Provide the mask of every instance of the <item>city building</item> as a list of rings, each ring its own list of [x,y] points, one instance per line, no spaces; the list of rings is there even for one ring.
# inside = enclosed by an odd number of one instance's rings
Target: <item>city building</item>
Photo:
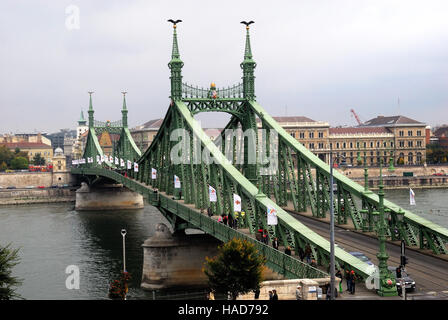
[[[390,131],[394,135],[393,148],[394,164],[415,165],[420,165],[425,163],[426,155],[426,124],[404,116],[399,115],[397,116],[379,116],[363,123],[360,127],[383,127]]]
[[[448,150],[448,125],[445,125],[434,129],[434,136],[436,137],[435,142],[436,142],[444,149]]]
[[[379,165],[381,157],[385,163],[389,163],[390,153],[393,149],[394,143],[394,135],[387,128],[381,127],[338,127],[329,129],[329,136],[330,146],[332,149],[337,163],[345,163],[348,165],[361,165],[366,161],[367,165]]]
[[[327,122],[316,121],[303,116],[286,116],[282,117],[274,117],[272,118],[280,124],[285,130],[288,133],[315,154],[323,161],[328,162],[329,156],[329,123]],[[257,124],[258,128],[261,128],[261,123],[260,119],[257,119]]]
[[[136,127],[131,129],[130,130],[131,135],[135,142],[137,146],[143,153],[147,149],[152,142],[160,127],[164,119],[155,119],[147,122],[142,125]]]
[[[4,145],[10,150],[14,152],[17,148],[22,152],[26,152],[28,157],[29,162],[32,163],[33,159],[36,154],[40,154],[43,159],[44,157],[46,164],[50,164],[53,156],[53,150],[52,146],[41,142],[8,142],[6,143],[0,143],[0,145]]]

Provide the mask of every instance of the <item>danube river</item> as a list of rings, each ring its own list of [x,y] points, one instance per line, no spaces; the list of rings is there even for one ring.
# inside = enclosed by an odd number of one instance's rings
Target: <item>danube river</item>
[[[121,229],[126,229],[126,266],[132,277],[128,298],[133,299],[173,298],[178,297],[179,292],[167,294],[145,292],[140,288],[143,254],[142,243],[154,234],[156,225],[161,222],[170,225],[155,208],[147,205],[144,209],[133,211],[97,212],[78,212],[73,209],[73,204],[63,203],[59,204],[40,204],[0,207],[0,245],[11,243],[13,248],[20,248],[20,263],[13,269],[13,274],[24,281],[17,291],[24,299],[107,299],[109,283],[118,277],[123,266]],[[386,198],[448,229],[448,189],[415,189],[416,206],[409,206],[409,190],[386,190]],[[66,289],[66,280],[69,275],[64,272],[69,265],[78,266],[80,273],[80,289]],[[187,298],[203,298],[202,293],[190,293]]]

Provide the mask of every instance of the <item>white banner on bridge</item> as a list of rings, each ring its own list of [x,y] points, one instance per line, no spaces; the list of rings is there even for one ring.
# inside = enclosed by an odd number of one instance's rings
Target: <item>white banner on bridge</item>
[[[209,196],[210,202],[217,202],[217,196],[216,191],[213,187],[209,185]]]
[[[151,178],[153,179],[157,179],[157,170],[154,168],[152,168]]]
[[[125,167],[125,163],[123,159],[120,158],[120,165],[121,167]]]
[[[267,224],[270,225],[276,225],[278,224],[277,211],[276,209],[268,205],[267,206]]]
[[[416,205],[415,198],[415,194],[411,188],[410,189],[409,193],[410,195],[410,205]]]
[[[100,157],[99,155],[96,155],[96,160],[98,164],[101,164]]]
[[[111,156],[109,157],[109,161],[112,165],[114,162],[113,156]]]
[[[119,161],[118,157],[115,157],[115,165],[119,165]]]
[[[132,162],[131,161],[127,160],[127,169],[132,169]]]
[[[138,172],[139,171],[139,167],[138,163],[134,162],[134,172]]]
[[[180,180],[178,176],[174,175],[174,188],[181,188],[181,185]]]
[[[235,194],[233,195],[234,201],[234,211],[237,212],[241,212],[241,197],[239,195]]]

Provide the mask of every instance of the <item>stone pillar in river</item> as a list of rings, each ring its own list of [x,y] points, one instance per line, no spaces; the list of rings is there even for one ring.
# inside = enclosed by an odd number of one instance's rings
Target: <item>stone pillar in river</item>
[[[221,242],[209,235],[205,234],[193,234],[191,235],[179,234],[172,235],[169,229],[166,225],[161,223],[157,225],[156,232],[154,236],[146,240],[142,246],[144,254],[141,287],[149,290],[164,289],[174,287],[206,287],[208,280],[202,269],[206,256],[213,257],[217,255],[218,251],[217,249]]]
[[[140,209],[144,207],[143,197],[139,194],[128,189],[119,184],[105,185],[106,184],[95,186],[96,187],[89,186],[83,181],[80,188],[76,192],[76,197],[75,210],[112,210],[135,209]]]

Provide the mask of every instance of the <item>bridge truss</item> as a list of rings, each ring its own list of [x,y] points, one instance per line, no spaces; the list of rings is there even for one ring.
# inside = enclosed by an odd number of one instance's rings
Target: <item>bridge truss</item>
[[[176,25],[174,26],[172,57],[168,65],[171,71],[171,101],[161,127],[148,149],[142,155],[133,140],[127,127],[127,112],[125,98],[123,104],[123,117],[120,129],[120,139],[113,156],[136,164],[132,169],[109,162],[93,161],[72,169],[72,173],[90,176],[102,176],[121,183],[130,189],[142,194],[165,215],[176,231],[191,227],[198,228],[223,241],[236,237],[244,238],[255,243],[257,247],[267,258],[268,266],[287,277],[320,277],[327,274],[297,259],[299,253],[307,248],[311,249],[311,256],[320,266],[327,267],[329,262],[330,243],[294,218],[288,213],[287,209],[302,212],[310,211],[315,218],[325,218],[333,205],[336,223],[343,225],[350,223],[359,231],[377,231],[378,222],[373,219],[375,212],[382,209],[390,214],[387,223],[389,240],[405,239],[407,246],[423,249],[429,249],[435,254],[447,254],[448,230],[416,215],[386,200],[381,209],[379,196],[338,172],[334,172],[335,191],[334,202],[330,204],[330,167],[285,131],[256,101],[254,75],[256,64],[252,57],[249,30],[247,26],[244,60],[241,64],[243,72],[242,83],[219,90],[213,83],[208,90],[182,82],[182,63],[178,47]],[[225,112],[231,114],[231,119],[218,140],[212,142],[193,117],[200,112]],[[337,267],[354,269],[364,279],[374,272],[368,265],[336,246],[335,253]],[[107,126],[94,127],[92,102],[90,96],[89,121],[89,134],[83,158],[93,158],[104,155],[95,136],[98,130],[107,130]],[[216,217],[223,214],[234,216],[234,193],[241,198],[242,209],[245,213],[244,219],[239,219],[239,232],[216,221]],[[288,246],[294,251],[291,257],[254,239],[259,228],[266,229],[271,242],[276,236],[284,247]],[[267,209],[275,209],[279,222],[275,225],[267,224]],[[210,202],[209,191],[211,186],[216,192],[216,202]],[[181,184],[180,189],[175,189],[174,176],[179,178]],[[202,213],[208,208],[214,213],[212,218]],[[175,200],[179,190],[183,200]],[[255,156],[256,162],[248,161]],[[227,137],[226,132],[233,133]]]

